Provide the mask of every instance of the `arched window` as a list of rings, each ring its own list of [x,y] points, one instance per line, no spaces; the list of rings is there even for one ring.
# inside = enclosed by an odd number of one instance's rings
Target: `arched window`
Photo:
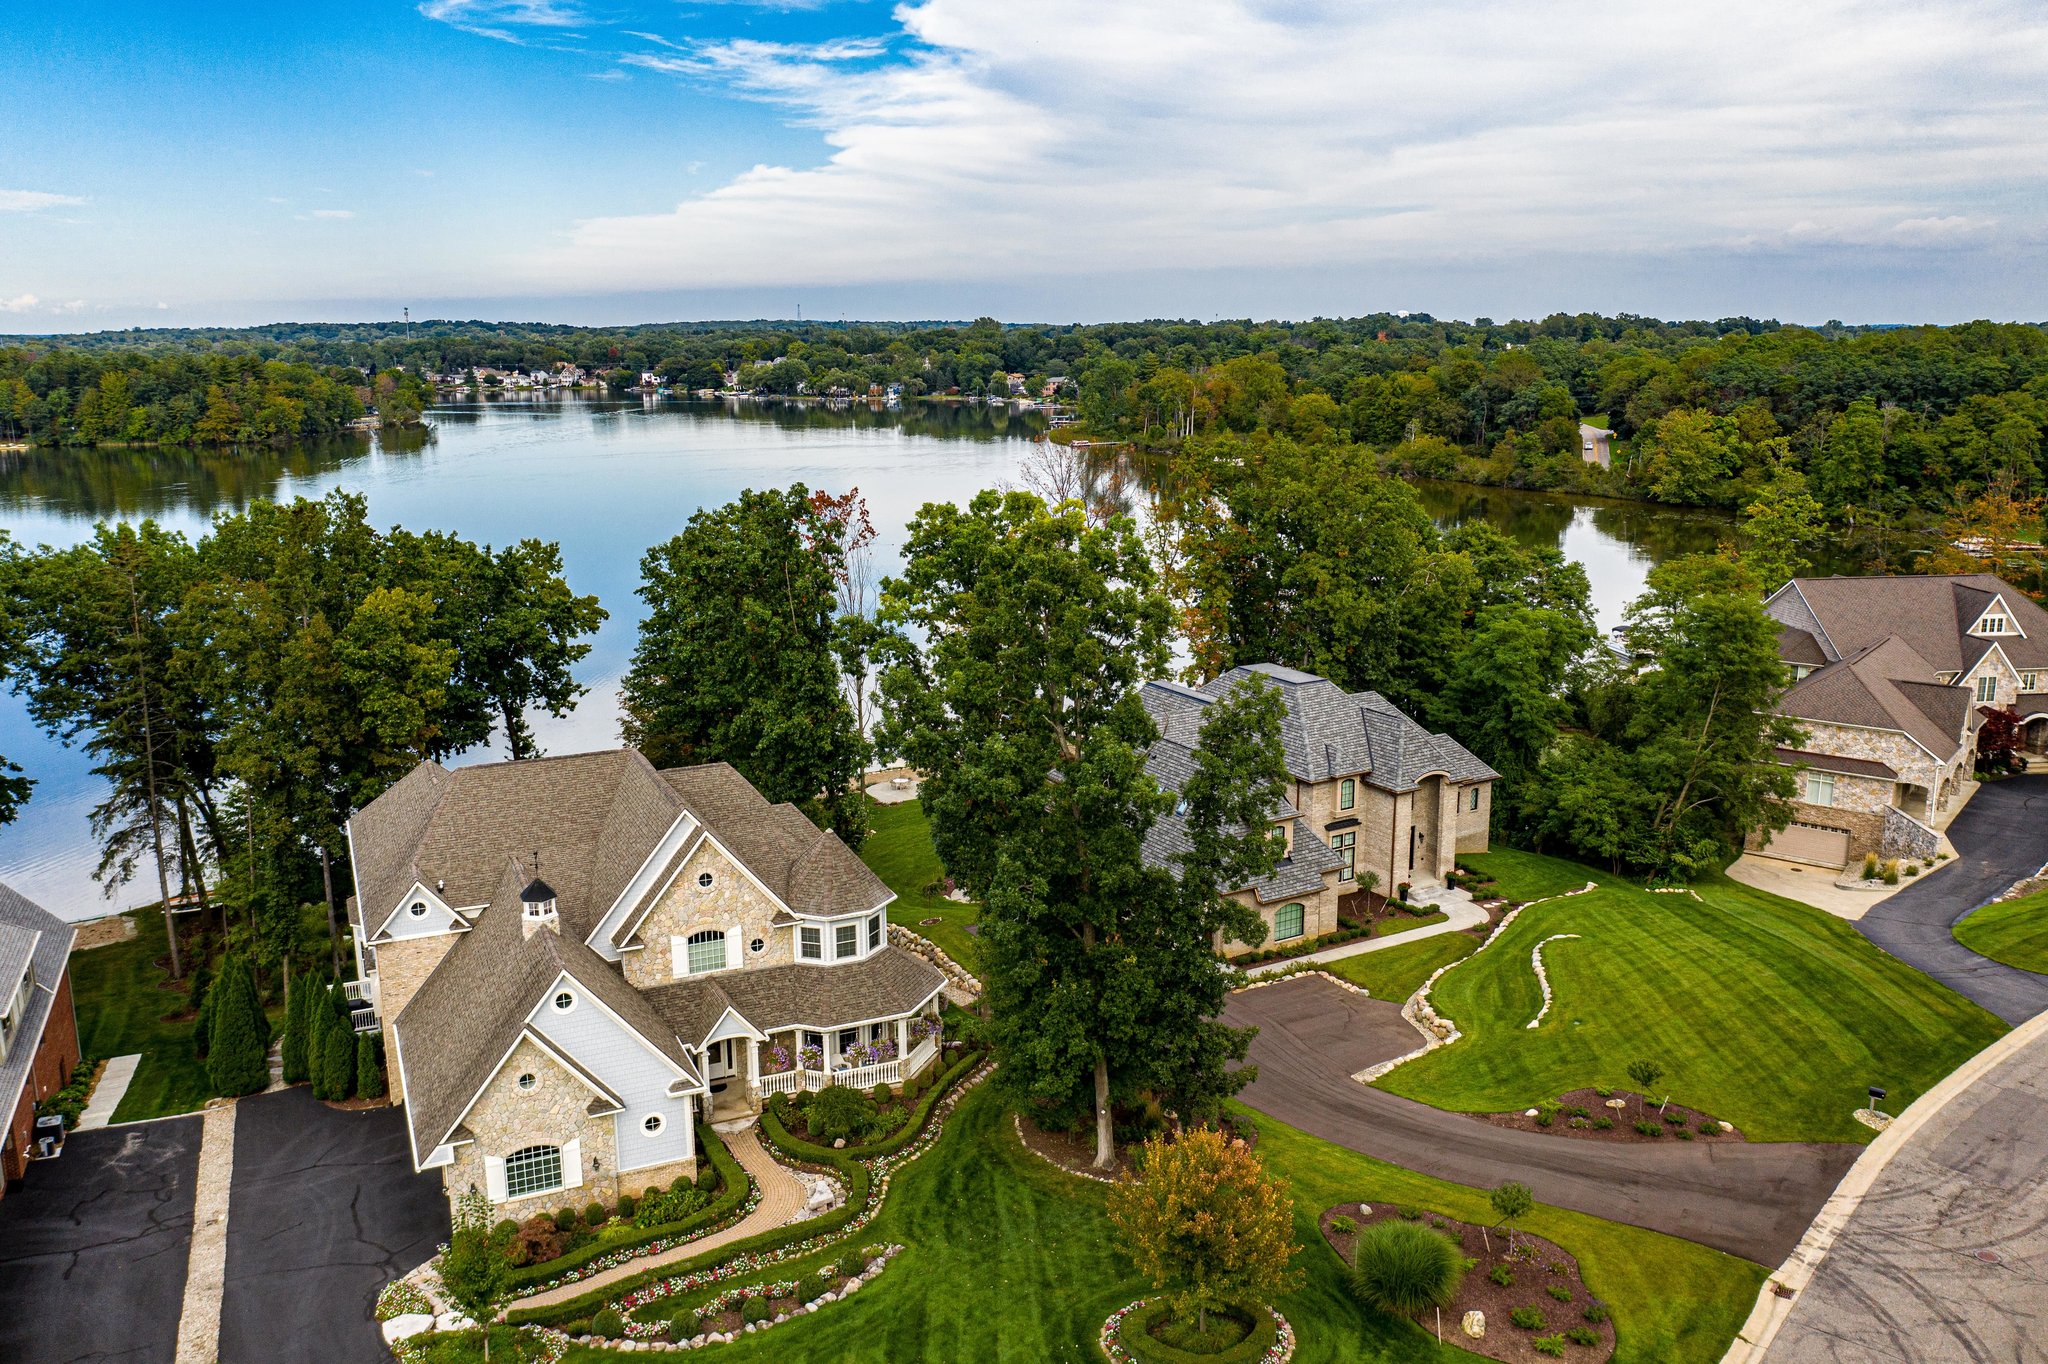
[[[686,941],[687,963],[687,973],[692,974],[723,969],[726,963],[725,932],[718,930],[701,930],[689,935]]]
[[[517,1198],[559,1189],[563,1186],[561,1149],[554,1146],[530,1146],[507,1156],[505,1167],[507,1199]]]
[[[1288,903],[1276,910],[1274,917],[1274,936],[1276,940],[1285,940],[1300,937],[1304,931],[1305,907],[1300,903]]]

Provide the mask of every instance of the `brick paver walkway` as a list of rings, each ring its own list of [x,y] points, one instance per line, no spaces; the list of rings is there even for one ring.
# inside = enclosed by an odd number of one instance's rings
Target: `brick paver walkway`
[[[639,1258],[587,1278],[517,1300],[509,1305],[510,1310],[554,1305],[651,1269],[682,1261],[785,1224],[803,1208],[809,1192],[803,1182],[771,1158],[760,1143],[755,1128],[750,1127],[722,1134],[733,1157],[753,1176],[762,1196],[754,1211],[730,1228],[673,1248],[658,1255]]]

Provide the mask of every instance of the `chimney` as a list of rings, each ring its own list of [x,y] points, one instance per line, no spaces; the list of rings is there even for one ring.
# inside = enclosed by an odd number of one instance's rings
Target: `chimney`
[[[530,938],[535,932],[545,929],[559,933],[559,919],[556,893],[539,875],[539,854],[535,852],[535,874],[520,894],[522,909],[522,938]]]

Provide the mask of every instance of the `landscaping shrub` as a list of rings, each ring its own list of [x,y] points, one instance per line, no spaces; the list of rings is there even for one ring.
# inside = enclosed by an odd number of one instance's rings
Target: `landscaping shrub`
[[[1553,1299],[1562,1303],[1569,1303],[1574,1295],[1569,1286],[1558,1284],[1547,1285],[1546,1291]]]
[[[1356,1231],[1357,1227],[1355,1220],[1348,1216],[1341,1215],[1331,1218],[1330,1229],[1334,1234],[1347,1235]]]
[[[1126,1352],[1144,1364],[1254,1364],[1275,1346],[1277,1328],[1270,1313],[1257,1307],[1231,1312],[1231,1316],[1249,1328],[1243,1339],[1221,1351],[1199,1354],[1180,1349],[1154,1335],[1153,1330],[1166,1328],[1174,1320],[1169,1305],[1163,1297],[1150,1301],[1124,1318],[1119,1328],[1118,1340]]]
[[[1598,1333],[1586,1326],[1578,1326],[1564,1332],[1565,1337],[1574,1343],[1584,1346],[1592,1346],[1599,1343],[1600,1337]]]
[[[1565,1353],[1565,1337],[1561,1334],[1545,1337],[1537,1337],[1531,1342],[1534,1349],[1545,1356],[1560,1357]]]
[[[590,1334],[607,1338],[618,1338],[623,1336],[625,1330],[623,1318],[615,1309],[607,1307],[592,1315],[590,1326]]]
[[[1369,1227],[1358,1239],[1349,1276],[1351,1291],[1369,1305],[1393,1314],[1411,1317],[1430,1308],[1444,1306],[1454,1299],[1464,1273],[1462,1257],[1445,1238],[1409,1223],[1385,1222]]]
[[[1605,1114],[1592,1119],[1592,1127],[1596,1130],[1611,1130],[1614,1125],[1613,1119]]]
[[[623,1220],[633,1220],[636,1213],[637,1204],[635,1198],[629,1194],[621,1194],[618,1199],[615,1208],[616,1215]]]
[[[269,1026],[258,1002],[252,978],[246,964],[238,958],[228,958],[208,990],[205,1007],[210,1017],[211,1032],[206,1054],[206,1069],[216,1095],[236,1096],[261,1092],[269,1081],[268,1058]]]
[[[310,1078],[308,1054],[308,1030],[311,1018],[310,1004],[316,989],[311,976],[305,976],[290,987],[285,1027],[281,1047],[282,1077],[287,1084],[303,1083]]]
[[[1589,1304],[1584,1310],[1583,1315],[1586,1321],[1596,1324],[1604,1323],[1609,1320],[1610,1313],[1608,1308],[1604,1302],[1596,1301]]]
[[[1524,1306],[1513,1309],[1509,1315],[1510,1322],[1518,1328],[1531,1331],[1543,1329],[1546,1323],[1545,1315],[1539,1308],[1532,1306]]]
[[[857,1249],[849,1249],[835,1262],[834,1269],[841,1278],[851,1278],[861,1275],[866,1270],[867,1260]]]
[[[1717,1122],[1713,1120],[1702,1120],[1697,1127],[1698,1132],[1703,1135],[1714,1135],[1720,1130]]]
[[[1916,877],[1920,872],[1920,867],[1916,864],[1907,864],[1903,870],[1904,875],[1908,877]]]
[[[803,1111],[812,1138],[827,1145],[843,1139],[851,1144],[866,1132],[868,1123],[876,1115],[872,1102],[858,1090],[834,1084],[817,1091]]]
[[[556,1211],[553,1215],[553,1221],[557,1230],[566,1233],[572,1231],[577,1224],[578,1214],[574,1209],[564,1208]]]
[[[385,1091],[383,1072],[377,1056],[377,1037],[366,1032],[357,1034],[355,1057],[355,1091],[358,1097],[367,1098],[383,1097]]]
[[[586,1225],[594,1229],[603,1225],[607,1219],[607,1214],[603,1205],[595,1200],[586,1205],[583,1211],[583,1219]]]
[[[1861,874],[1862,879],[1869,880],[1879,879],[1879,859],[1875,853],[1867,853],[1863,862]]]
[[[556,1225],[552,1215],[536,1214],[518,1225],[511,1238],[508,1255],[514,1265],[523,1266],[552,1260],[561,1254],[566,1238]]]
[[[1537,1115],[1535,1119],[1539,1126],[1548,1127],[1552,1125],[1559,1111],[1557,1105],[1545,1102],[1537,1104]]]
[[[1514,1271],[1508,1264],[1502,1263],[1494,1266],[1488,1276],[1491,1281],[1500,1287],[1511,1287],[1514,1281]]]
[[[890,1086],[886,1082],[874,1085],[870,1091],[869,1097],[874,1104],[879,1107],[890,1102],[894,1096]]]
[[[641,1200],[633,1215],[634,1226],[643,1229],[681,1221],[699,1209],[708,1200],[693,1187],[685,1185],[681,1190],[656,1191]]]
[[[1633,1126],[1636,1131],[1644,1136],[1657,1137],[1662,1135],[1663,1125],[1653,1119],[1646,1118],[1636,1122]]]
[[[695,1187],[700,1193],[711,1194],[717,1190],[719,1182],[718,1172],[714,1164],[707,1160],[701,1161],[695,1180]]]
[[[757,1323],[769,1320],[774,1315],[767,1298],[760,1296],[749,1296],[741,1304],[741,1318],[743,1323]]]
[[[672,1341],[679,1342],[691,1338],[700,1333],[702,1328],[699,1315],[695,1310],[688,1308],[680,1308],[669,1317],[669,1336]]]

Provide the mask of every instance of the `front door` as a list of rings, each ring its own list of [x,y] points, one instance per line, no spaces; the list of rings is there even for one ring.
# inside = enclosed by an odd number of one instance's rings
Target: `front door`
[[[735,1073],[734,1039],[724,1039],[711,1044],[706,1053],[706,1080],[716,1081],[728,1079]]]

